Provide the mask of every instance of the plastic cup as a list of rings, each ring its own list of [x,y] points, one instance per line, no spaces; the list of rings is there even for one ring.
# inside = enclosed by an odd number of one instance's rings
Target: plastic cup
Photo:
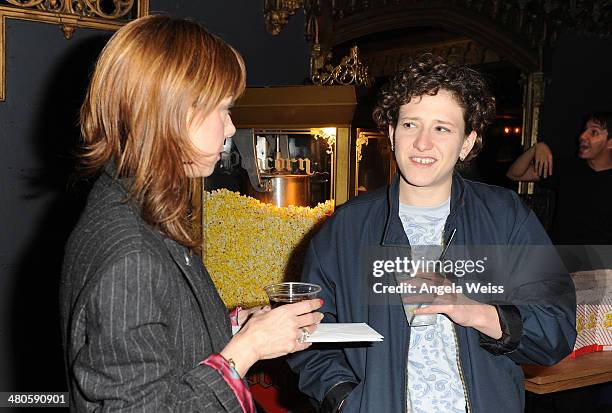
[[[270,304],[273,309],[279,306],[316,298],[321,290],[320,286],[315,284],[299,282],[284,282],[266,286],[264,289],[270,301]]]
[[[404,309],[408,323],[412,327],[417,327],[435,325],[437,324],[437,314],[414,315],[416,309],[425,307],[431,303],[431,298],[426,294],[415,293],[413,294],[402,294],[402,299],[404,302]],[[434,273],[418,273],[415,277],[405,276],[397,279],[399,283],[409,284],[415,287],[415,291],[421,291],[422,283],[431,286],[437,286],[442,284],[443,278]]]
[[[411,327],[431,326],[437,324],[437,318],[438,314],[428,314],[414,315],[414,309],[413,312],[413,316],[408,321]],[[420,305],[416,308],[421,308],[426,307],[426,305]]]

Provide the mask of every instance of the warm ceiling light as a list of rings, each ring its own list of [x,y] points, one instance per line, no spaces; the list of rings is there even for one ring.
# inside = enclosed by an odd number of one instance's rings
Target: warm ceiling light
[[[507,134],[511,133],[510,132],[510,128],[509,127],[505,127],[504,129],[504,133]]]
[[[514,133],[517,134],[521,133],[520,132],[520,128],[519,127],[515,127],[514,129]]]

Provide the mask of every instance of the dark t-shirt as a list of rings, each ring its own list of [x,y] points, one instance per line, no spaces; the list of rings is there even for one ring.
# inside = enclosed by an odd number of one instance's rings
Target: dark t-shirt
[[[551,233],[551,237],[556,244],[597,245],[612,244],[612,169],[596,172],[583,159],[575,158],[554,162],[553,176],[540,181],[541,185],[555,189],[557,193],[556,212]]]

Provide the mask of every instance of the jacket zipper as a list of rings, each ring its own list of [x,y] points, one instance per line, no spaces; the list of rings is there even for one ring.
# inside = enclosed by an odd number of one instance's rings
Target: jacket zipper
[[[406,342],[403,355],[405,361],[404,366],[404,370],[405,384],[403,402],[403,409],[404,413],[412,413],[412,409],[408,410],[409,395],[408,370],[409,351],[410,341],[410,336],[405,340]],[[410,332],[407,318],[405,313],[405,309],[403,307],[403,301],[402,304],[402,310],[404,313],[404,319],[406,319],[406,323],[405,325],[407,329],[406,333]],[[412,260],[412,250],[410,250],[410,255]]]
[[[468,391],[464,376],[460,355],[460,346],[458,336],[455,325],[453,325],[453,330],[456,346],[457,351],[456,352],[456,360],[457,364],[462,385],[464,392],[466,404],[466,412],[469,413],[471,412],[471,408],[470,404]]]
[[[406,363],[405,361],[405,377],[404,408],[404,412],[407,413],[413,413],[408,411],[409,394],[408,381],[408,359],[409,343],[409,339],[408,342],[408,348],[404,351]]]
[[[408,411],[408,402],[410,401],[409,396],[409,387],[408,367],[409,355],[410,337],[407,337],[403,355],[405,360],[404,367],[404,374],[405,382],[403,402],[403,409],[404,413],[412,413],[412,408]],[[408,325],[408,320],[405,313],[405,309],[403,307],[403,301],[402,304],[402,312],[403,310],[405,315],[407,332],[411,333],[409,323]],[[409,250],[410,257],[412,260],[412,249]]]
[[[455,341],[456,347],[456,361],[464,393],[466,404],[466,413],[470,413],[471,409],[468,391],[463,371],[460,354],[460,346],[457,331],[456,332],[457,327],[453,323],[453,333]],[[443,251],[441,255],[441,259],[445,255],[446,249],[449,246],[453,239],[456,231],[454,228],[448,240],[444,243],[444,235],[445,231],[443,228],[442,235],[442,241]]]

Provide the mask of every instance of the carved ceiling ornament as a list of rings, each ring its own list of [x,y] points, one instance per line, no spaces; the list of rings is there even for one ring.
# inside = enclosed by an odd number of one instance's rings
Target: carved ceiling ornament
[[[278,35],[288,22],[290,17],[294,15],[298,9],[304,7],[304,0],[265,0],[264,9],[265,27],[268,32],[273,35]]]
[[[349,85],[370,87],[372,83],[372,77],[370,76],[368,67],[360,59],[357,46],[353,46],[350,51],[349,55],[344,57],[339,65],[335,67],[330,65],[326,65],[323,70],[319,70],[312,74],[311,81],[316,85],[340,85],[345,86]]]
[[[97,17],[105,19],[118,19],[124,17],[132,11],[135,0],[5,0],[10,4],[18,7],[35,9],[43,11],[63,13],[71,15],[91,17]]]
[[[7,19],[14,19],[40,22],[59,25],[66,39],[70,39],[77,27],[116,31],[129,21],[149,14],[149,0],[0,0],[0,102],[5,100],[5,23]]]
[[[395,10],[406,9],[421,9],[429,7],[434,7],[438,9],[453,8],[476,14],[496,23],[535,46],[554,43],[561,33],[570,31],[585,35],[606,36],[612,35],[612,2],[608,0],[450,0],[438,2],[436,6],[432,6],[430,1],[420,0],[370,1],[344,0],[331,0],[334,5],[332,13],[336,22],[367,13],[378,11],[391,12]]]
[[[498,62],[503,59],[495,52],[470,39],[460,39],[421,47],[394,49],[389,49],[377,51],[371,51],[367,53],[363,53],[362,57],[370,69],[372,76],[377,77],[389,76],[395,73],[405,64],[410,60],[425,53],[430,53],[444,57],[447,61],[458,64],[473,65],[478,65],[488,63]]]
[[[311,75],[322,69],[333,47],[359,38],[367,34],[394,29],[388,26],[384,16],[395,16],[394,24],[401,26],[400,14],[418,20],[411,23],[416,24],[420,21],[431,21],[434,11],[441,25],[466,27],[467,23],[476,21],[480,22],[475,28],[467,29],[463,35],[470,37],[476,32],[485,33],[494,28],[496,38],[481,39],[488,49],[503,57],[516,55],[514,63],[526,71],[542,70],[542,49],[553,45],[562,33],[570,31],[583,35],[612,36],[612,1],[608,0],[450,0],[433,2],[424,0],[265,0],[266,29],[271,33],[278,34],[293,14],[303,7],[306,14],[306,38],[311,44]],[[323,22],[321,12],[324,8],[330,17]],[[453,17],[444,21],[444,12],[452,11]],[[318,39],[319,30],[332,33]],[[498,46],[500,38],[506,43]],[[465,21],[458,22],[455,17]],[[318,34],[313,36],[313,30]]]

